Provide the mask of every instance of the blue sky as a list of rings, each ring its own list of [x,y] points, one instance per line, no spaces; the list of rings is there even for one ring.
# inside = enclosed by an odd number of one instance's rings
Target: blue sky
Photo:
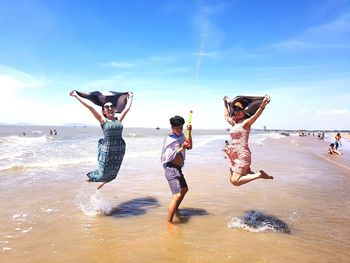
[[[272,100],[254,127],[261,128],[265,125],[269,128],[282,129],[349,129],[350,117],[350,0],[267,1],[204,1],[179,0],[169,1],[100,1],[32,0],[12,1],[0,0],[0,88],[4,98],[0,106],[0,123],[28,123],[50,125],[69,123],[98,124],[93,116],[75,100],[67,95],[70,90],[91,91],[98,90],[133,91],[135,95],[132,108],[124,122],[126,127],[169,127],[168,119],[177,113],[187,118],[190,108],[194,111],[193,128],[227,128],[223,115],[222,98],[226,95],[233,98],[237,95],[270,95]]]

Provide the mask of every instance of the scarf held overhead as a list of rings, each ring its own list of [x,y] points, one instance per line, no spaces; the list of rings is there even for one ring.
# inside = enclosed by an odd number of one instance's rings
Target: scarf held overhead
[[[103,92],[98,91],[90,92],[82,92],[76,91],[77,94],[81,97],[89,100],[95,104],[99,106],[103,106],[106,102],[110,102],[114,105],[116,106],[116,112],[120,113],[121,112],[123,111],[125,107],[127,102],[128,92],[113,92],[115,91]]]
[[[255,114],[262,102],[264,98],[264,96],[245,96],[239,95],[241,96],[237,96],[228,102],[229,104],[229,111],[231,118],[233,115],[233,109],[235,102],[240,101],[240,102],[244,102],[247,106],[244,108],[244,112],[249,116],[251,116]]]

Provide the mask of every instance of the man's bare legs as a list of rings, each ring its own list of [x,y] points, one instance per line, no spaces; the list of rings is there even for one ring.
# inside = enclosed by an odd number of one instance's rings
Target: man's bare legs
[[[188,190],[188,189],[186,186],[185,188],[181,188],[181,192],[173,195],[173,197],[169,205],[168,210],[168,217],[167,219],[169,223],[172,223],[173,219],[173,218],[175,214],[178,210],[178,208],[186,194]]]

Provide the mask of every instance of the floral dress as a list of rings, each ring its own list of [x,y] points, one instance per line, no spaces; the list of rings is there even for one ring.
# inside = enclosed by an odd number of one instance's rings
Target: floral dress
[[[87,174],[89,181],[98,182],[108,182],[116,178],[123,160],[124,155],[126,146],[122,136],[123,127],[122,123],[118,120],[111,121],[107,119],[101,126],[104,134],[104,138],[100,139],[98,143],[98,170],[93,171]]]
[[[242,175],[250,172],[251,156],[251,152],[249,148],[248,143],[250,128],[244,129],[242,123],[236,123],[229,118],[226,119],[231,125],[230,133],[231,141],[227,143],[223,149],[224,157],[229,161],[231,170],[234,172]]]

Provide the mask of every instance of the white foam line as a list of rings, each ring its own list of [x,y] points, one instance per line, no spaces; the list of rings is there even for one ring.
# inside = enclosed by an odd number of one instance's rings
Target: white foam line
[[[215,136],[210,136],[210,137],[199,142],[195,144],[195,146],[196,148],[204,146],[214,141],[219,140],[229,140],[229,136],[227,135],[213,135]]]
[[[74,160],[67,159],[55,160],[51,160],[44,162],[30,163],[26,163],[28,164],[22,163],[12,164],[4,166],[0,166],[0,171],[5,172],[11,170],[16,170],[37,169],[41,168],[46,169],[54,169],[63,166],[68,166],[75,165],[83,163],[89,163],[93,162],[97,158],[88,157],[84,157],[86,158],[81,158]]]
[[[26,233],[32,230],[34,228],[30,227],[28,229],[22,230],[22,233]]]
[[[350,167],[346,166],[347,165],[340,164],[336,162],[331,160],[320,154],[315,154],[322,158],[332,163],[345,169],[350,171]]]

